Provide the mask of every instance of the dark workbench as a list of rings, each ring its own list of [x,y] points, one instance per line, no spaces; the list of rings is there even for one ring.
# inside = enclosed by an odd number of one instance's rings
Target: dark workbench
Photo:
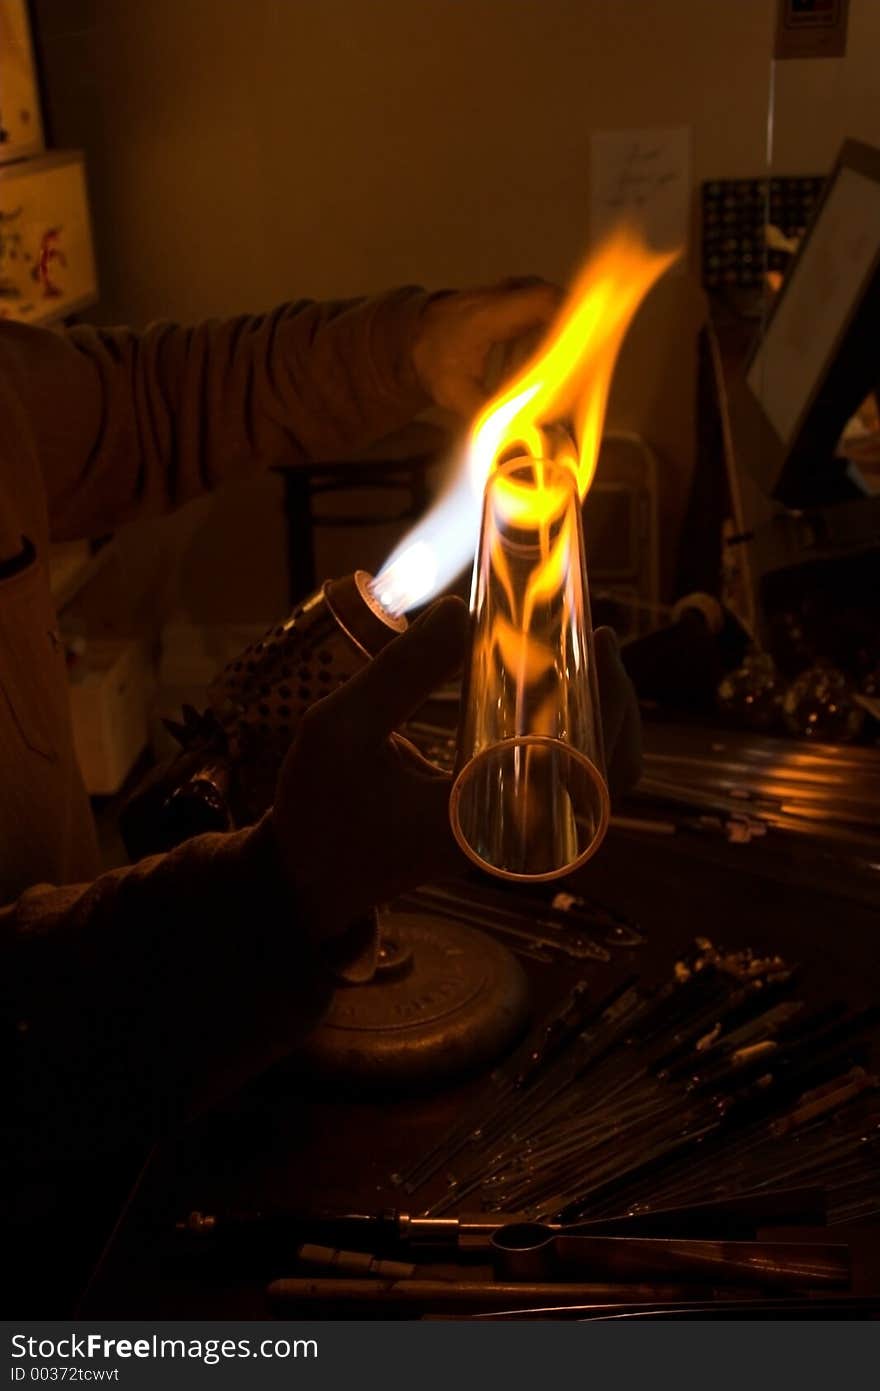
[[[223,1110],[193,1126],[157,1152],[95,1276],[80,1312],[94,1318],[267,1318],[260,1275],[226,1271],[210,1262],[187,1263],[169,1232],[175,1220],[193,1210],[271,1208],[371,1210],[407,1204],[389,1178],[443,1134],[481,1084],[479,1077],[416,1099],[376,1102],[308,1097],[282,1070],[265,1078]],[[617,954],[609,966],[592,966],[587,974],[601,992],[619,975],[635,968],[649,977],[667,977],[676,954],[700,934],[722,945],[768,947],[805,966],[805,985],[816,998],[845,996],[854,1008],[880,999],[880,906],[862,893],[852,898],[845,877],[833,888],[817,889],[810,849],[775,851],[761,842],[735,846],[721,840],[612,831],[599,856],[583,872],[582,888],[639,921],[647,933],[646,946]],[[880,1289],[880,1226],[853,1236],[858,1288]],[[574,972],[528,963],[536,1000],[546,1004],[570,985]],[[836,1226],[833,1239],[847,1239],[846,1228]]]

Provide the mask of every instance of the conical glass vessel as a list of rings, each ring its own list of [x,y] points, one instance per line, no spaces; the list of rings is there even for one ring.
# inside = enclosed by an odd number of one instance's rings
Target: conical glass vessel
[[[513,880],[549,880],[565,875],[589,859],[604,838],[609,815],[580,504],[574,473],[564,464],[522,457],[496,468],[487,484],[471,594],[472,644],[463,687],[456,770],[450,802],[450,822],[459,845],[475,864],[494,875]]]

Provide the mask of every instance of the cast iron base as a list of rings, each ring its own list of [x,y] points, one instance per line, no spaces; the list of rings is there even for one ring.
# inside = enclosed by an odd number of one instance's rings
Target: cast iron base
[[[338,987],[325,1017],[296,1059],[311,1076],[331,1081],[352,1082],[383,1090],[425,1081],[436,1082],[491,1063],[509,1049],[525,1027],[529,1012],[528,982],[521,966],[503,946],[479,931],[424,913],[382,913],[379,962],[372,981]]]

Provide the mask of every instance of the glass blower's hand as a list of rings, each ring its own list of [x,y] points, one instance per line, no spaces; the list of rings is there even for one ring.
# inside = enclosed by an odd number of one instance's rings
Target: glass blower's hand
[[[491,287],[438,295],[429,301],[421,316],[413,349],[413,361],[421,384],[434,403],[469,421],[481,410],[486,400],[485,376],[490,352],[498,345],[510,344],[546,327],[559,309],[563,292],[550,283],[534,278],[511,279]]]
[[[448,805],[451,780],[423,758],[410,743],[393,732],[463,661],[468,611],[461,600],[448,596],[437,603],[343,686],[313,706],[304,717],[280,773],[272,821],[282,867],[307,924],[317,939],[337,936],[377,904],[464,866],[449,825]]]
[[[307,711],[281,770],[272,818],[272,828],[282,867],[309,928],[318,940],[338,936],[373,907],[418,885],[464,871],[469,865],[451,835],[448,812],[451,779],[425,760],[412,745],[394,731],[445,680],[461,666],[467,633],[467,609],[459,599],[443,598],[351,680]],[[621,662],[613,631],[602,627],[595,633],[595,653],[603,716],[607,766],[612,797],[636,782],[640,769],[640,724],[635,693]]]

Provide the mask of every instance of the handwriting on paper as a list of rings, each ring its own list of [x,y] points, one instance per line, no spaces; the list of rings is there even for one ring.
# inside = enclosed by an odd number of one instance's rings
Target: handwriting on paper
[[[685,128],[596,132],[591,139],[591,239],[595,242],[620,221],[627,221],[640,231],[648,244],[658,250],[687,249],[690,194],[690,130]]]

